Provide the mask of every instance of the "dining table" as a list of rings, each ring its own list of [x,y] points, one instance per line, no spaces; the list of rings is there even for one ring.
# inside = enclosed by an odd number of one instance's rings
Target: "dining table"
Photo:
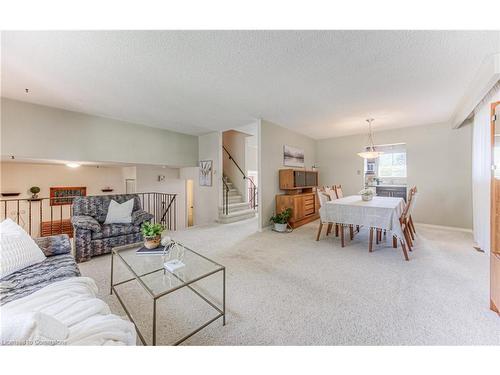
[[[381,197],[375,196],[370,200],[366,201],[362,199],[361,195],[352,195],[326,202],[319,210],[324,210],[323,214],[328,222],[346,225],[364,226],[389,231],[397,238],[404,241],[404,235],[399,220],[403,212],[405,205],[403,198],[395,197]]]

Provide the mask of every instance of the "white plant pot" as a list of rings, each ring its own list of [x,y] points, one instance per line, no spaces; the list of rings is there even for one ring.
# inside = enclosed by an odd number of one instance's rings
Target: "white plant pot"
[[[286,232],[287,228],[287,224],[284,224],[274,223],[274,230],[280,232]]]
[[[371,201],[373,199],[373,195],[362,195],[362,200],[365,201]]]

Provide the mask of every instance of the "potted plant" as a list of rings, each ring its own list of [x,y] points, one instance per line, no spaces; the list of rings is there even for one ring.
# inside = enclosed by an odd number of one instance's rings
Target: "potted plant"
[[[144,240],[144,246],[149,249],[153,249],[158,247],[161,242],[161,234],[164,229],[164,226],[158,223],[144,222],[141,227],[141,232],[143,236]]]
[[[274,230],[278,231],[279,232],[286,232],[287,228],[288,221],[291,216],[292,211],[291,208],[287,208],[282,211],[282,212],[275,215],[270,218],[270,221],[274,223]]]
[[[34,187],[31,187],[29,191],[32,193],[32,199],[37,199],[38,197],[38,193],[42,190],[38,187],[36,186],[32,186]]]
[[[373,190],[369,189],[364,189],[359,192],[359,193],[361,196],[363,201],[369,201],[373,199],[374,194]]]

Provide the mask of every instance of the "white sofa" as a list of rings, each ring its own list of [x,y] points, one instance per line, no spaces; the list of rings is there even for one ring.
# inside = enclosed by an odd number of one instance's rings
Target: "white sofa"
[[[32,245],[39,247],[43,254],[35,263],[12,272],[0,279],[0,344],[5,345],[53,344],[70,345],[136,345],[136,332],[133,323],[111,313],[108,305],[97,297],[98,288],[92,279],[80,276],[80,272],[71,252],[71,245],[67,235],[40,238],[35,240],[36,245],[30,240]],[[8,250],[0,250],[0,255],[7,266],[9,256]],[[22,230],[21,235],[26,237],[26,233]]]

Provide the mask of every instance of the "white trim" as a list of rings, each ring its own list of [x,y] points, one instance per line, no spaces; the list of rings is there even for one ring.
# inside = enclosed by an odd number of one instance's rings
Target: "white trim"
[[[415,225],[418,226],[426,227],[431,228],[446,230],[458,231],[461,232],[472,233],[472,229],[466,228],[454,227],[448,226],[438,225],[423,223],[417,223],[416,221]]]
[[[262,174],[262,120],[260,117],[257,121],[257,142],[258,148],[257,152],[258,158],[257,163],[258,171],[257,169],[258,177],[258,183],[257,187],[258,195],[258,205],[257,209],[258,219],[258,231],[261,232],[265,229],[265,223],[263,217],[263,202],[262,187],[263,183]]]

